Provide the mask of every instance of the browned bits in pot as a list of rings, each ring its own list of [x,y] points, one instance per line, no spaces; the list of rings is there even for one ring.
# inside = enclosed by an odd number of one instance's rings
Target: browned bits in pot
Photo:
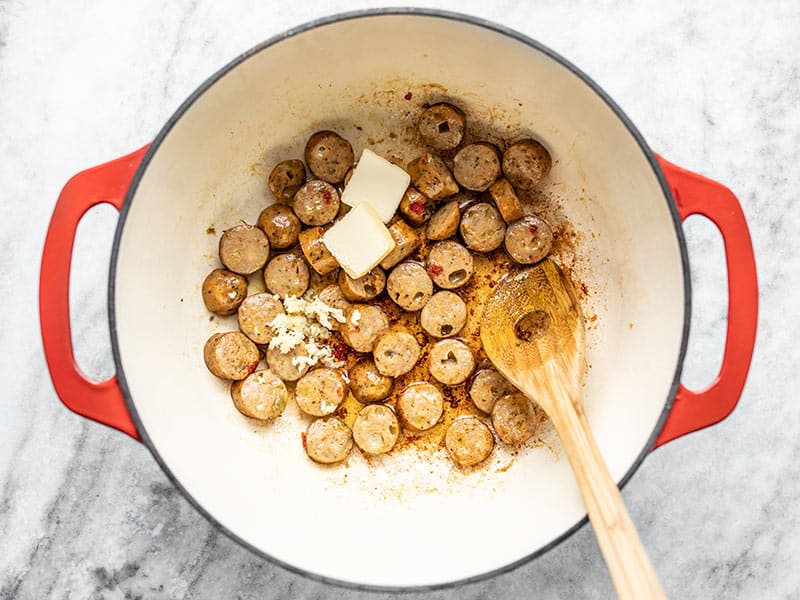
[[[372,352],[375,343],[380,335],[389,328],[388,318],[380,307],[363,304],[352,304],[345,312],[346,321],[341,329],[342,337],[346,343],[358,352]]]
[[[458,202],[454,200],[446,203],[442,206],[434,213],[429,222],[426,229],[426,238],[433,240],[444,240],[454,235],[458,230],[461,217],[461,213]]]
[[[272,293],[284,298],[291,296],[301,297],[308,287],[310,276],[308,268],[304,260],[295,253],[292,252],[276,256],[270,261],[264,271],[264,279],[266,288]]]
[[[488,458],[494,447],[494,438],[488,426],[475,416],[468,416],[454,420],[450,425],[445,435],[445,447],[452,460],[457,464],[464,467],[468,467],[476,465]]]
[[[398,209],[401,215],[405,218],[407,222],[414,226],[420,226],[429,220],[434,210],[432,201],[413,187],[409,186],[403,196],[399,205]]]
[[[267,237],[271,248],[278,249],[286,249],[294,246],[297,242],[301,227],[300,221],[289,206],[282,204],[272,204],[264,209],[259,216],[257,224],[263,230]]]
[[[267,293],[261,293],[248,296],[238,308],[238,322],[240,330],[254,342],[258,344],[267,344],[274,336],[274,331],[269,325],[275,317],[285,312],[282,303],[271,294]]]
[[[410,332],[398,329],[394,329],[384,333],[376,340],[373,350],[373,359],[377,369],[381,374],[393,377],[397,377],[411,371],[419,359],[421,351],[420,345]]]
[[[466,323],[467,317],[467,307],[463,299],[453,292],[447,291],[440,291],[433,295],[420,312],[420,325],[431,337],[442,338],[454,336],[460,332]]]
[[[423,238],[419,231],[409,226],[405,221],[398,219],[388,227],[388,229],[395,243],[395,248],[381,261],[380,266],[384,269],[389,269],[391,268],[410,255],[421,245]]]
[[[222,379],[235,380],[243,379],[257,368],[260,358],[258,349],[252,341],[239,331],[213,334],[204,345],[204,360],[207,367],[212,374]]]
[[[351,390],[356,399],[362,403],[366,403],[379,402],[385,400],[391,393],[394,380],[393,378],[380,373],[372,360],[362,360],[357,363],[351,368],[349,373]]]
[[[428,260],[428,272],[435,284],[444,289],[454,289],[465,285],[470,279],[474,271],[473,256],[465,247],[456,242],[448,240],[436,243],[430,250]]]
[[[307,414],[320,417],[334,413],[344,400],[347,394],[348,387],[344,377],[340,371],[325,366],[311,370],[298,380],[295,390],[295,398],[299,408]]]
[[[533,190],[550,171],[552,163],[550,154],[542,144],[534,140],[522,140],[508,147],[503,154],[502,167],[503,172],[512,185],[518,189],[529,191]]]
[[[289,202],[297,191],[305,181],[305,168],[303,162],[297,159],[291,159],[280,162],[276,165],[271,172],[268,178],[268,187],[278,201],[285,202]]]
[[[310,459],[320,464],[329,464],[343,461],[350,454],[353,444],[352,430],[342,421],[334,417],[316,419],[309,426],[303,439],[306,452]]]
[[[310,170],[315,176],[324,181],[333,184],[342,182],[348,170],[354,165],[354,152],[350,143],[333,131],[320,131],[313,134],[309,139],[305,147],[305,160]]]
[[[426,382],[416,382],[406,387],[400,395],[397,402],[397,412],[405,428],[413,432],[427,431],[436,425],[442,417],[444,404],[442,392],[435,386]]]
[[[501,375],[498,371],[493,368],[486,368],[478,371],[472,380],[469,390],[470,397],[476,407],[485,413],[491,413],[493,407],[496,401],[501,397],[516,391],[513,385]]]
[[[324,244],[322,237],[325,231],[322,227],[312,227],[301,232],[299,238],[301,248],[306,259],[315,271],[321,275],[325,275],[331,272],[339,266],[338,262],[328,250]]]
[[[384,271],[380,267],[376,267],[360,278],[352,278],[343,270],[339,272],[338,279],[338,283],[345,298],[353,302],[360,301],[368,301],[373,299],[383,291],[386,283],[386,277]]]
[[[423,308],[429,300],[433,292],[433,282],[423,266],[414,262],[405,262],[395,267],[387,278],[386,287],[387,293],[391,300],[406,311],[417,311]]]
[[[262,369],[254,372],[241,381],[234,381],[231,386],[230,391],[234,405],[240,413],[248,417],[261,420],[269,420],[282,414],[286,406],[288,394],[285,384],[278,376],[268,369]]]
[[[532,437],[535,433],[540,420],[537,410],[531,401],[520,392],[513,392],[502,397],[496,401],[491,412],[492,423],[499,438],[510,445],[520,445]]]
[[[468,248],[476,252],[486,253],[495,250],[503,244],[506,228],[504,221],[496,208],[487,202],[479,202],[467,208],[462,217],[460,225],[461,236]]]
[[[202,283],[202,294],[205,305],[209,311],[222,316],[226,316],[235,313],[247,294],[247,279],[242,276],[225,269],[215,269],[208,274]]]
[[[459,191],[458,185],[444,162],[436,155],[426,152],[408,164],[407,169],[413,184],[421,193],[433,200],[441,200],[455,194]]]
[[[365,407],[359,412],[353,425],[353,437],[355,442],[363,452],[374,455],[389,452],[394,446],[399,438],[400,428],[397,418],[393,410],[388,405],[374,404]]]
[[[340,201],[338,192],[331,184],[318,180],[312,180],[303,185],[297,192],[293,198],[292,207],[299,220],[306,225],[313,226],[318,226],[330,223],[335,219],[339,211]]]
[[[300,343],[285,353],[277,346],[268,349],[266,355],[266,361],[270,369],[282,379],[285,381],[296,381],[301,377],[309,370],[309,366],[304,359],[308,359],[308,351],[305,343]],[[297,357],[298,361],[294,361]]]
[[[463,341],[452,339],[445,339],[437,342],[431,347],[429,355],[429,368],[431,376],[443,384],[452,386],[461,384],[468,378],[475,366],[475,360],[471,350]]]
[[[545,258],[552,250],[553,234],[546,222],[534,215],[529,215],[509,225],[505,235],[505,248],[511,258],[522,264],[533,264]]]
[[[488,189],[489,194],[506,223],[510,223],[521,218],[524,214],[521,202],[518,196],[509,181],[505,178],[501,178]]]
[[[501,160],[501,154],[497,147],[487,142],[478,142],[466,146],[459,151],[454,158],[454,165],[453,174],[457,182],[468,190],[483,192],[502,175]]]
[[[457,147],[462,141],[466,126],[466,119],[464,114],[459,108],[447,103],[438,103],[426,109],[421,116],[418,126],[422,138],[428,145],[437,150],[451,150]]]
[[[234,227],[225,231],[219,242],[219,256],[225,267],[231,271],[244,275],[248,275],[263,267],[269,256],[269,241],[262,230],[254,226],[243,224]]]

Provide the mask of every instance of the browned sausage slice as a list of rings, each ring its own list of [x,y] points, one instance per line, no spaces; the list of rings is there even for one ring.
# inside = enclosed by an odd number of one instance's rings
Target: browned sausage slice
[[[550,171],[552,163],[550,154],[542,144],[534,140],[522,140],[508,147],[503,155],[502,169],[506,177],[516,189],[532,191]]]
[[[442,392],[435,386],[426,382],[416,382],[408,386],[400,395],[397,402],[397,410],[401,421],[405,427],[411,431],[418,432],[425,431],[435,426],[442,417],[444,405]]]
[[[395,248],[380,262],[380,266],[384,269],[390,269],[413,253],[422,243],[422,236],[418,230],[411,227],[402,220],[399,219],[388,227],[388,229],[395,243]]]
[[[233,380],[242,380],[256,369],[260,360],[258,348],[248,337],[238,331],[213,334],[206,342],[204,348],[204,361],[210,372],[219,378]]]
[[[431,347],[429,355],[429,366],[430,374],[438,381],[446,385],[454,386],[463,383],[472,372],[475,365],[475,360],[471,350],[463,341],[452,339],[445,339],[437,342]]]
[[[364,403],[380,402],[388,397],[391,393],[394,381],[392,377],[382,375],[377,369],[373,361],[368,359],[357,362],[350,370],[350,388],[353,394],[358,401]]]
[[[208,274],[202,283],[202,294],[206,308],[213,313],[223,316],[231,315],[236,311],[247,295],[247,279],[240,275],[224,269],[215,269]]]
[[[373,299],[383,291],[386,283],[386,277],[384,271],[380,267],[376,267],[360,278],[352,278],[343,270],[339,272],[338,279],[338,283],[345,298],[353,302],[360,301],[368,301]]]
[[[490,204],[485,202],[480,202],[467,208],[461,220],[460,229],[462,237],[467,247],[476,252],[486,253],[494,250],[503,244],[506,228],[505,224],[498,210]]]
[[[441,158],[430,153],[426,152],[408,164],[407,169],[413,184],[421,193],[433,200],[441,200],[455,194],[459,191],[458,185],[446,165]]]
[[[470,279],[474,271],[474,267],[472,254],[462,245],[453,241],[444,241],[436,244],[430,249],[428,260],[428,272],[435,284],[444,289],[454,289],[465,285]]]
[[[489,194],[506,223],[510,223],[522,217],[524,213],[521,202],[518,196],[509,181],[505,178],[501,178],[488,189]]]
[[[341,182],[349,169],[353,166],[354,160],[353,148],[349,142],[333,131],[320,131],[313,134],[309,139],[305,147],[305,160],[308,167],[315,176],[326,182],[334,184]]]
[[[341,329],[342,336],[345,342],[358,352],[372,352],[378,337],[388,329],[389,325],[388,319],[384,312],[379,307],[365,304],[352,304],[345,312],[345,322]]]
[[[461,212],[457,201],[451,201],[440,207],[432,216],[426,228],[426,238],[433,240],[444,240],[455,235],[458,229],[461,216]]]
[[[386,287],[388,296],[398,305],[405,310],[412,312],[422,309],[430,299],[433,292],[433,282],[423,266],[414,262],[405,262],[395,267],[387,278]]]
[[[292,207],[299,220],[306,225],[313,226],[318,226],[330,223],[335,219],[339,211],[340,199],[337,190],[330,184],[320,180],[312,180],[303,185],[297,192],[292,200]]]
[[[437,338],[444,338],[457,335],[466,324],[467,316],[467,307],[463,299],[453,292],[447,291],[440,291],[433,295],[420,313],[420,325],[430,335]]]
[[[299,237],[301,248],[307,260],[314,270],[321,275],[325,275],[333,271],[339,266],[338,262],[328,250],[324,244],[322,238],[326,230],[321,227],[313,227],[307,229],[300,233]]]
[[[464,113],[457,107],[447,103],[438,103],[427,108],[422,114],[418,126],[422,138],[431,147],[438,150],[451,150],[457,147],[462,141],[466,125],[466,119]]]
[[[491,413],[493,407],[496,401],[501,397],[516,391],[513,385],[507,380],[496,370],[492,368],[486,368],[477,372],[473,379],[469,389],[469,395],[476,407],[487,414]]]
[[[511,258],[520,264],[533,264],[545,258],[551,252],[553,241],[553,232],[545,221],[534,215],[529,215],[509,225],[505,235],[505,248]]]
[[[492,423],[499,438],[510,445],[520,445],[529,439],[534,435],[541,420],[539,412],[531,401],[520,392],[513,392],[502,397],[496,401],[491,412]]]
[[[295,398],[299,408],[307,414],[320,417],[332,414],[341,404],[347,395],[348,387],[344,377],[340,371],[331,368],[321,367],[312,370],[300,378],[297,382],[295,390]]]
[[[234,227],[225,231],[219,242],[219,255],[222,262],[230,271],[244,275],[250,274],[263,267],[269,256],[269,241],[262,230],[254,226],[243,224]]]
[[[275,332],[269,325],[275,317],[285,312],[282,303],[270,293],[260,293],[249,296],[243,301],[238,310],[238,323],[241,331],[257,344],[267,344],[274,336]]]
[[[459,151],[454,158],[454,165],[453,174],[458,183],[466,189],[483,192],[502,175],[501,161],[501,154],[497,147],[487,142],[478,142],[466,146]]]
[[[409,186],[402,198],[398,208],[401,215],[413,226],[421,226],[430,219],[434,211],[433,202],[413,187]]]
[[[464,467],[473,466],[485,460],[491,453],[494,447],[494,438],[488,426],[475,416],[467,416],[453,421],[448,428],[445,437],[445,446],[452,460],[457,464]]]
[[[340,419],[332,417],[315,420],[310,424],[303,439],[306,452],[310,459],[318,463],[329,464],[343,461],[348,457],[353,445],[353,438],[351,429]]]
[[[261,420],[268,420],[279,416],[285,410],[288,394],[285,383],[276,375],[268,369],[256,371],[249,375],[244,380],[232,382],[230,391],[233,402],[238,411],[248,417]]]
[[[284,381],[296,381],[305,374],[310,369],[307,360],[309,358],[307,349],[305,343],[301,343],[291,348],[288,352],[283,353],[278,346],[271,347],[267,350],[266,357],[266,361],[270,369]]]
[[[317,297],[320,301],[331,307],[342,311],[342,315],[351,304],[344,296],[340,288],[337,284],[331,284],[320,291]],[[340,329],[344,325],[335,319],[331,319],[332,324],[334,329]]]
[[[393,410],[389,406],[378,404],[373,404],[363,408],[357,416],[353,425],[353,437],[356,444],[365,452],[369,454],[382,454],[390,451],[394,446],[399,438],[400,428],[397,418]]]
[[[276,256],[270,261],[264,271],[264,279],[266,288],[272,293],[284,298],[291,296],[301,297],[308,287],[310,276],[308,268],[304,260],[295,253],[292,252]]]
[[[280,162],[276,165],[271,172],[268,178],[268,187],[278,200],[282,202],[288,202],[305,181],[305,168],[303,162],[297,159],[291,159]]]
[[[373,357],[376,367],[381,374],[393,377],[397,377],[410,371],[415,365],[420,356],[421,350],[419,344],[413,335],[407,331],[397,329],[385,332],[376,340],[373,350]]]
[[[294,246],[297,242],[301,227],[300,221],[289,206],[282,204],[272,204],[264,209],[261,213],[258,219],[258,226],[263,230],[267,237],[271,248],[280,249],[286,249]]]

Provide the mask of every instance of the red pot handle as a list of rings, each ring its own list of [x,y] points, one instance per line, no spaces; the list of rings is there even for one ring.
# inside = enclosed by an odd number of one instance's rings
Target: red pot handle
[[[708,388],[699,392],[693,392],[680,385],[671,411],[655,443],[656,447],[684,435],[717,423],[727,417],[737,405],[747,377],[755,342],[758,308],[758,291],[755,261],[750,235],[742,209],[735,195],[725,186],[672,164],[658,156],[662,169],[671,188],[681,219],[685,220],[690,215],[699,214],[708,218],[717,226],[723,238],[727,265],[729,302],[727,332],[722,365],[718,375]]]
[[[69,286],[72,252],[77,226],[85,213],[96,204],[107,203],[120,210],[134,174],[147,150],[146,146],[130,154],[79,173],[71,178],[64,187],[57,201],[48,229],[41,263],[39,297],[40,321],[45,357],[56,392],[65,406],[76,413],[124,432],[138,440],[139,436],[125,403],[116,376],[101,382],[92,381],[82,374],[74,360],[69,317]]]

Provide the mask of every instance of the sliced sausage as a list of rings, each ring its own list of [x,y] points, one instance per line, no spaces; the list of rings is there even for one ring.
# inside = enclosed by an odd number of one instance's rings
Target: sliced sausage
[[[500,150],[495,146],[487,142],[478,142],[466,146],[459,151],[454,158],[453,175],[459,184],[469,190],[482,192],[488,189],[502,174]]]
[[[231,380],[239,380],[243,379],[255,371],[260,361],[259,351],[255,344],[246,336],[239,332],[227,332],[213,334],[206,342],[204,346],[204,361],[210,372],[219,378]]]
[[[432,201],[413,187],[409,186],[403,196],[399,205],[398,209],[401,215],[413,226],[421,226],[430,219],[434,210],[434,206]]]
[[[349,142],[333,131],[320,131],[313,134],[309,139],[305,147],[305,161],[309,169],[315,176],[324,181],[333,184],[342,182],[348,170],[353,166],[354,160],[353,148]]]
[[[430,374],[438,381],[446,385],[454,386],[463,383],[472,372],[475,365],[475,360],[471,350],[463,341],[452,339],[445,339],[437,342],[431,347],[429,355],[429,366]]]
[[[278,376],[268,369],[262,369],[252,373],[243,380],[233,382],[230,389],[231,396],[235,407],[244,415],[251,418],[263,420],[269,420],[282,414],[286,406],[288,394],[285,384]]]
[[[433,200],[441,200],[455,194],[459,191],[458,185],[444,162],[437,155],[426,152],[408,164],[407,169],[413,184],[421,193]]]
[[[457,147],[462,141],[466,125],[466,119],[464,113],[457,107],[447,103],[439,103],[427,108],[422,114],[418,126],[422,139],[431,147],[438,150],[451,150]]]
[[[317,296],[320,301],[331,307],[342,311],[343,314],[351,304],[344,296],[340,287],[336,284],[331,284],[320,291]],[[340,329],[343,324],[338,321],[331,319],[334,329]]]
[[[461,219],[460,228],[461,235],[467,247],[474,251],[483,253],[492,251],[503,245],[506,229],[506,225],[497,209],[487,202],[479,202],[466,209]]]
[[[534,215],[528,215],[508,226],[505,235],[505,248],[511,258],[520,264],[533,264],[545,258],[551,252],[553,241],[553,232],[545,221]]]
[[[400,428],[397,418],[393,410],[389,406],[378,404],[373,404],[363,408],[358,414],[353,425],[353,437],[355,442],[363,452],[374,455],[389,452],[394,446],[399,438]]]
[[[276,256],[269,262],[264,270],[264,279],[267,290],[283,298],[290,296],[301,297],[308,287],[310,276],[308,268],[304,260],[295,253],[291,252]]]
[[[342,336],[345,342],[358,352],[372,352],[378,337],[388,329],[389,325],[387,316],[379,307],[365,304],[352,304],[345,312],[345,322],[341,329]]]
[[[301,377],[297,382],[295,390],[295,398],[299,408],[307,414],[320,417],[332,414],[341,404],[347,395],[348,387],[344,377],[339,370],[325,367],[320,367],[312,370]]]
[[[276,165],[271,172],[268,178],[268,187],[278,200],[282,202],[288,202],[305,181],[306,174],[304,165],[302,161],[297,159],[291,159],[280,162]]]
[[[422,236],[418,230],[411,227],[403,220],[399,219],[387,227],[395,243],[395,248],[380,262],[380,266],[384,269],[389,269],[412,254],[421,244],[423,240]]]
[[[239,307],[237,316],[240,330],[256,344],[267,344],[274,336],[275,332],[269,325],[277,315],[285,313],[283,305],[274,295],[267,293],[259,293],[248,296]]]
[[[492,423],[499,438],[510,445],[520,445],[532,437],[535,433],[540,420],[539,414],[533,403],[520,392],[514,392],[501,397],[496,401],[491,412]]]
[[[409,385],[400,395],[397,402],[397,411],[401,421],[406,428],[415,432],[425,431],[435,426],[442,417],[444,404],[442,392],[435,386],[426,382],[419,382]]]
[[[267,236],[271,248],[280,249],[286,249],[296,245],[301,228],[300,221],[289,206],[275,203],[265,208],[261,213],[258,219],[258,227],[262,229]]]
[[[268,348],[266,355],[266,361],[270,369],[284,381],[295,381],[299,379],[309,370],[309,356],[305,343],[300,343],[284,354],[278,346]]]
[[[339,265],[338,261],[332,255],[324,244],[322,237],[326,231],[321,227],[311,227],[300,233],[299,237],[300,245],[306,259],[313,269],[321,275],[325,275],[336,269]]]
[[[303,441],[306,452],[310,459],[318,463],[329,464],[344,461],[351,451],[353,446],[353,438],[351,429],[340,419],[332,417],[315,420],[310,424],[303,437]]]
[[[320,180],[312,180],[303,185],[294,196],[292,203],[292,207],[299,220],[306,225],[313,226],[319,226],[333,222],[339,212],[340,200],[337,190],[330,184]]]
[[[513,187],[507,179],[502,178],[489,187],[488,191],[490,196],[495,203],[502,217],[507,224],[521,218],[524,214],[521,202]]]
[[[461,212],[457,201],[450,201],[438,209],[431,218],[426,228],[426,238],[437,241],[444,240],[453,236],[457,232],[461,216]]]
[[[494,438],[488,426],[475,416],[467,416],[455,420],[451,423],[445,435],[445,447],[452,460],[457,464],[464,467],[474,466],[485,460],[491,453],[494,447]]]
[[[433,295],[420,312],[420,326],[430,335],[437,338],[444,338],[457,335],[462,329],[466,323],[467,317],[467,307],[463,299],[455,293],[448,291],[440,291]]]
[[[247,291],[247,278],[225,269],[215,269],[208,274],[202,283],[202,295],[206,308],[213,313],[223,316],[231,315],[236,311],[246,297]]]
[[[407,331],[396,329],[385,332],[376,340],[373,350],[373,359],[378,370],[381,374],[393,377],[397,377],[411,371],[420,357],[421,350],[420,345],[412,334]]]
[[[421,309],[427,304],[433,292],[433,282],[423,266],[414,262],[404,262],[394,268],[387,279],[386,288],[388,296],[399,306],[407,311],[413,312]]]
[[[496,401],[501,397],[516,391],[515,387],[496,370],[492,368],[486,368],[478,371],[473,378],[469,390],[469,395],[475,406],[480,410],[488,414],[491,413],[493,407]]]
[[[465,285],[470,279],[474,271],[474,267],[472,254],[462,245],[453,241],[443,241],[434,245],[429,252],[428,263],[428,272],[435,284],[444,289],[454,289]]]
[[[357,400],[362,403],[366,403],[379,402],[386,399],[391,393],[394,381],[392,377],[382,375],[377,369],[373,361],[368,359],[357,362],[349,371],[350,383],[350,389]]]
[[[520,141],[508,147],[503,154],[502,169],[506,177],[516,189],[532,191],[550,171],[552,163],[550,154],[544,146],[537,141],[528,139]]]
[[[224,231],[219,243],[219,255],[222,262],[230,271],[244,275],[250,274],[263,267],[269,256],[269,242],[263,231],[255,226],[243,224]]]
[[[353,302],[360,301],[368,301],[373,299],[383,291],[386,283],[386,277],[384,271],[380,267],[376,267],[360,278],[352,278],[343,270],[339,272],[338,279],[338,283],[345,298]]]

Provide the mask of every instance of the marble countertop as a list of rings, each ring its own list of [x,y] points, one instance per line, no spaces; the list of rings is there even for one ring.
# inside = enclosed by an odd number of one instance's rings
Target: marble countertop
[[[125,436],[72,415],[56,399],[43,360],[35,309],[40,255],[47,222],[62,184],[77,171],[130,151],[151,139],[179,103],[213,71],[256,43],[287,28],[330,13],[368,6],[364,1],[301,2],[207,1],[79,2],[0,0],[0,247],[4,253],[0,290],[8,302],[0,315],[0,371],[4,383],[0,414],[0,599],[85,598],[386,598],[391,595],[340,590],[297,576],[257,558],[214,529],[174,489],[145,448]],[[800,7],[796,2],[543,2],[429,2],[427,5],[473,13],[523,31],[571,59],[602,85],[637,124],[653,148],[675,162],[724,182],[738,194],[748,218],[757,254],[761,289],[760,335],[750,377],[738,409],[723,424],[669,444],[650,455],[623,494],[671,598],[800,598],[800,416],[794,396],[800,385],[800,362],[794,345],[800,286],[799,203],[800,157]],[[508,574],[455,590],[404,596],[408,598],[610,598],[613,591],[590,528],[584,528],[554,550]],[[100,378],[113,372],[105,309],[105,282],[116,212],[109,208],[92,211],[81,225],[71,292],[77,359],[87,373]],[[684,382],[696,388],[711,380],[720,363],[726,311],[725,277],[718,234],[708,222],[694,218],[686,224],[690,249],[695,308]]]

